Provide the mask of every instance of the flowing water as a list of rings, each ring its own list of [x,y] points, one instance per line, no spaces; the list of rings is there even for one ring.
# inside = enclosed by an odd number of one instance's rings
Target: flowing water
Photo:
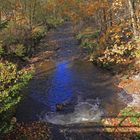
[[[74,35],[71,31],[71,27],[68,23],[67,25],[58,28],[57,31],[52,32],[48,35],[46,40],[49,38],[50,43],[55,41],[60,49],[56,53],[56,54],[51,60],[37,63],[36,66],[36,72],[33,78],[30,82],[27,91],[28,95],[22,102],[19,106],[17,110],[17,117],[19,121],[27,122],[41,120],[50,123],[54,127],[53,132],[53,136],[54,135],[52,139],[57,140],[91,140],[96,139],[98,140],[100,136],[94,132],[94,124],[100,124],[100,120],[105,117],[116,116],[119,112],[122,109],[127,105],[120,100],[119,93],[122,91],[116,87],[114,83],[118,81],[114,77],[107,72],[96,67],[91,62],[87,62],[80,60],[80,56],[81,50],[78,46],[77,42],[74,38]],[[105,136],[104,139],[108,139]]]

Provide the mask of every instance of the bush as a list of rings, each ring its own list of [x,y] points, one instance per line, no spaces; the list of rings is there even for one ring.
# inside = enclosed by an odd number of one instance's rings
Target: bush
[[[4,54],[4,50],[2,46],[2,42],[0,42],[0,57]]]
[[[19,103],[23,95],[22,96],[21,91],[23,88],[28,82],[31,78],[32,76],[31,72],[29,72],[23,69],[18,71],[16,65],[12,64],[14,63],[4,62],[0,62],[0,97],[0,129],[0,133],[3,133],[9,130],[10,126],[10,122],[12,115],[13,110],[15,106]]]
[[[137,47],[136,53],[136,57],[140,60],[140,35],[136,36],[135,35],[135,40]]]
[[[78,34],[76,38],[80,41],[80,46],[84,48],[88,51],[89,55],[90,54],[94,53],[92,52],[95,51],[98,46],[97,42],[96,44],[96,39],[98,38],[99,32],[97,31],[98,32],[90,33],[82,33]]]
[[[12,21],[10,21],[7,25],[5,29],[4,27],[0,33],[0,39],[1,45],[0,50],[0,55],[2,56],[1,54],[4,54],[8,56],[13,56],[15,55],[23,59],[24,58],[30,56],[32,54],[35,47],[45,35],[45,27],[41,26],[34,27],[32,28],[34,29],[30,30],[29,26],[15,23]]]
[[[134,44],[133,46],[133,44],[131,41],[129,42],[128,43],[124,45],[124,44],[119,45],[119,46],[116,44],[115,44],[112,46],[106,47],[105,51],[102,54],[102,55],[97,58],[97,62],[106,67],[107,66],[122,65],[127,65],[132,63],[135,57],[135,48],[136,48]]]
[[[88,33],[86,32],[78,34],[76,38],[79,40],[80,44],[80,46],[84,48],[86,51],[87,49],[87,52],[90,56],[90,60],[92,61],[95,54],[93,53],[97,53],[96,52],[98,48],[97,39],[99,35],[99,33],[97,30],[96,32],[92,32]]]
[[[47,19],[48,24],[53,25],[55,27],[58,25],[62,24],[64,21],[61,17],[50,16],[49,14],[49,17]]]
[[[135,111],[135,108],[131,107],[127,107],[123,109],[122,109],[120,113],[122,117],[129,117],[130,118],[130,122],[135,125],[139,125],[140,113],[140,112]]]
[[[26,54],[26,47],[22,44],[17,44],[15,50],[15,52],[13,52],[17,55],[15,56],[24,57]]]
[[[1,30],[0,35],[1,49],[3,52],[3,56],[5,53],[8,57],[9,56],[14,54],[17,55],[21,57],[24,57],[25,53],[26,55],[27,47],[25,47],[24,43],[27,37],[28,39],[30,34],[29,31],[29,27],[24,25],[19,25],[13,22],[14,21],[9,21],[7,24],[7,26]]]
[[[32,36],[31,34],[32,38],[32,42],[33,44],[31,45],[36,46],[45,35],[45,28],[42,26],[37,26],[39,27],[35,27],[32,31]]]
[[[97,31],[93,33],[81,33],[77,35],[77,39],[81,41],[84,39],[94,39],[98,38],[99,34],[99,32]]]
[[[125,66],[129,65],[129,64],[133,63],[136,57],[136,55],[137,47],[134,39],[133,38],[133,33],[130,28],[126,26],[126,27],[119,25],[121,26],[114,26],[107,29],[106,33],[101,36],[100,37],[99,42],[100,50],[98,54],[96,56],[94,60],[96,63],[104,67],[113,67],[118,65]]]
[[[22,24],[20,25],[12,21],[9,21],[6,27],[7,28],[5,28],[2,30],[0,36],[1,34],[0,39],[2,39],[5,46],[7,45],[7,46],[12,44],[15,43],[21,43],[26,39],[24,38],[28,38],[30,35],[29,30],[30,32],[30,29],[28,25],[22,25]]]
[[[1,30],[7,27],[8,23],[7,21],[0,23],[0,30]]]

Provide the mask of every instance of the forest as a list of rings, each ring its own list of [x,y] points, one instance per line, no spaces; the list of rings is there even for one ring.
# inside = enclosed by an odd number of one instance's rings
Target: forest
[[[3,140],[85,140],[101,139],[118,140],[140,140],[140,0],[0,0],[0,139]]]

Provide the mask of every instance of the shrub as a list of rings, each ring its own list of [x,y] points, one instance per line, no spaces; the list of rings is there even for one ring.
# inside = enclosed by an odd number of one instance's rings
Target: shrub
[[[8,23],[7,21],[0,23],[0,30],[1,30],[7,27]]]
[[[15,52],[13,52],[17,55],[15,56],[24,57],[26,54],[26,47],[22,44],[17,44],[15,50]]]
[[[97,58],[97,62],[103,65],[103,66],[107,66],[120,65],[118,64],[123,65],[131,64],[132,63],[134,58],[135,58],[135,48],[136,48],[134,44],[133,46],[133,44],[131,41],[129,42],[128,43],[124,45],[122,44],[118,46],[119,45],[115,44],[112,46],[106,47],[105,51],[102,54],[102,55]]]
[[[130,122],[135,125],[139,125],[140,113],[140,112],[134,111],[136,110],[132,107],[128,107],[124,108],[122,111],[121,109],[121,113],[120,111],[121,116],[125,117],[129,117],[130,118]]]
[[[4,50],[2,46],[2,42],[0,42],[0,57],[4,54]]]
[[[137,47],[134,39],[133,38],[133,33],[130,28],[126,26],[126,27],[119,25],[121,26],[114,26],[107,29],[106,33],[101,36],[100,37],[99,42],[100,50],[98,56],[97,54],[94,61],[98,64],[104,67],[113,67],[118,65],[122,65],[125,66],[130,64],[134,61],[136,57],[136,53]]]
[[[78,34],[76,38],[81,41],[84,39],[94,39],[98,38],[99,34],[99,32],[97,31],[93,33],[82,33]]]
[[[17,66],[12,63],[10,63],[6,61],[7,62],[0,62],[0,97],[0,129],[0,133],[3,133],[9,130],[10,126],[10,122],[12,115],[13,109],[20,101],[23,95],[22,96],[21,91],[23,88],[28,82],[31,78],[32,76],[31,72],[29,72],[23,69],[24,70],[17,70]]]
[[[6,27],[1,30],[0,35],[1,49],[3,52],[3,54],[7,54],[8,56],[13,54],[17,55],[21,57],[24,57],[25,54],[27,49],[24,44],[24,43],[26,39],[27,37],[28,39],[30,32],[29,34],[29,30],[28,26],[23,25],[19,25],[13,22],[14,21],[9,21]]]
[[[136,56],[140,61],[140,35],[136,36],[135,35],[135,39],[134,37],[137,47],[136,54]]]
[[[76,38],[80,41],[80,46],[84,48],[86,51],[87,49],[87,52],[90,56],[90,60],[92,61],[96,52],[98,48],[97,39],[99,35],[99,33],[97,30],[96,32],[92,32],[88,33],[90,32],[79,33]]]
[[[20,25],[11,21],[7,24],[6,28],[3,28],[1,32],[0,33],[0,43],[1,41],[0,53],[7,54],[7,56],[13,55],[13,54],[21,58],[27,57],[31,55],[29,54],[32,54],[35,46],[37,45],[44,36],[45,34],[45,27],[41,26],[34,27],[32,28],[34,29],[30,30],[29,26],[25,25]]]
[[[6,27],[6,28],[3,29],[0,34],[0,36],[1,34],[0,39],[3,40],[4,46],[6,46],[10,45],[14,43],[23,43],[24,40],[30,36],[30,30],[29,26],[25,25],[20,25],[12,21],[9,21]]]
[[[49,15],[47,19],[48,24],[52,25],[56,27],[58,25],[62,24],[64,21],[65,20],[60,17],[51,16]]]
[[[32,36],[31,34],[32,38],[32,42],[33,44],[31,45],[36,46],[45,35],[45,28],[42,26],[37,26],[39,27],[35,27],[32,31]]]
[[[97,32],[91,33],[79,33],[76,38],[80,41],[81,45],[81,47],[86,48],[90,48],[90,50],[93,50],[97,45],[95,38],[96,39],[97,39],[99,34],[98,30]]]

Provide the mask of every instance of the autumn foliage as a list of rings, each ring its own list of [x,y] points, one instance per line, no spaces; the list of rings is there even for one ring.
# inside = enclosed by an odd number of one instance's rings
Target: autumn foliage
[[[73,23],[73,27],[77,27],[82,26],[85,30],[85,24],[87,28],[89,22],[92,27],[89,32],[80,32],[76,30],[77,38],[79,40],[80,46],[84,48],[88,53],[90,60],[97,64],[99,66],[104,67],[110,69],[114,69],[122,67],[128,68],[128,66],[138,64],[140,67],[140,1],[138,0],[71,0],[0,0],[0,86],[0,115],[3,117],[0,117],[2,124],[0,124],[0,133],[6,130],[10,120],[6,122],[7,112],[9,113],[17,104],[21,98],[20,90],[27,84],[31,77],[31,73],[25,70],[26,69],[20,70],[18,69],[17,65],[7,61],[8,60],[12,61],[15,60],[20,59],[22,62],[27,60],[35,53],[36,47],[40,41],[47,33],[51,28],[54,28],[59,25],[66,21]],[[44,129],[42,133],[44,134]],[[22,132],[22,128],[20,131]]]

